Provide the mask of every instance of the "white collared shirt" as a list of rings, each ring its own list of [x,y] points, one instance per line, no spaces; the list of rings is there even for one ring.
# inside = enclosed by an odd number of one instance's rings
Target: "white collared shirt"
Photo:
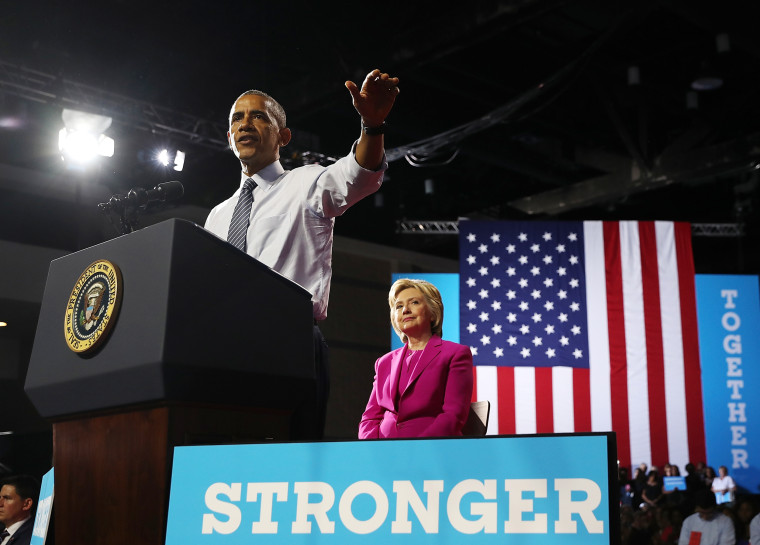
[[[0,541],[0,545],[3,545],[9,541],[15,533],[30,517],[24,519],[16,522],[7,527],[6,529],[9,533],[9,536]]]
[[[350,154],[330,166],[308,165],[286,172],[278,160],[252,176],[257,185],[253,192],[254,201],[246,241],[247,253],[271,268],[302,286],[312,294],[313,315],[318,321],[326,318],[332,272],[331,266],[334,218],[343,214],[351,205],[380,189],[387,164],[385,157],[379,171],[366,170],[356,162],[355,142]],[[240,187],[232,196],[212,209],[204,225],[206,229],[225,240],[240,191]],[[240,185],[249,177],[242,173]]]

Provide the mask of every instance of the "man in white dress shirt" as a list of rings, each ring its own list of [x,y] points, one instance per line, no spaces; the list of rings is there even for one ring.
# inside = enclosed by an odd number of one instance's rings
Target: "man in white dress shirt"
[[[383,133],[385,122],[399,92],[398,79],[376,69],[369,73],[360,88],[350,80],[345,83],[361,120],[360,135],[347,156],[328,166],[308,165],[287,172],[279,162],[280,148],[288,144],[292,132],[287,128],[285,112],[279,103],[267,94],[260,91],[247,91],[236,100],[230,112],[228,142],[241,164],[240,187],[231,197],[214,208],[206,220],[205,228],[222,238],[227,239],[233,214],[246,180],[250,178],[255,182],[252,206],[244,243],[247,253],[305,288],[312,294],[314,322],[326,319],[332,270],[331,266],[334,219],[361,199],[379,190],[386,167]],[[322,438],[329,385],[326,345],[319,329],[315,325],[315,339],[317,390],[316,409],[300,412],[315,413],[316,422],[305,424],[296,422],[295,439]]]

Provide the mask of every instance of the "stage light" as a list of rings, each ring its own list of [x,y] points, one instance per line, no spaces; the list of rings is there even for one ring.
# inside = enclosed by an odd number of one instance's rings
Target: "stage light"
[[[173,156],[167,149],[163,149],[156,154],[156,161],[165,167],[167,167],[171,162],[172,168],[176,171],[182,171],[185,159],[185,153],[177,149]]]
[[[159,151],[156,157],[157,161],[164,166],[168,166],[169,162],[169,153],[167,149],[161,149],[163,150]]]
[[[177,150],[175,157],[173,169],[174,168],[175,171],[182,171],[184,165],[185,157],[185,153],[179,150]]]
[[[114,153],[114,140],[102,133],[109,128],[112,121],[110,117],[73,110],[64,109],[62,115],[65,126],[59,133],[59,149],[63,159],[67,159],[76,164],[84,164],[99,156],[111,157]]]
[[[7,323],[3,321],[0,321],[0,327],[6,327],[7,325]]]

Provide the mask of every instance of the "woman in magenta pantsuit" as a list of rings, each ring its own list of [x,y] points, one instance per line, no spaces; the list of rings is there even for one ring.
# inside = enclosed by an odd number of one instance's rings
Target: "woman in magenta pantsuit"
[[[406,345],[381,357],[375,362],[375,376],[372,391],[360,423],[358,435],[360,439],[400,437],[460,436],[469,411],[473,385],[472,355],[469,347],[441,339],[443,316],[443,306],[440,294],[435,286],[423,280],[400,279],[392,285],[389,295],[390,315],[393,328]]]

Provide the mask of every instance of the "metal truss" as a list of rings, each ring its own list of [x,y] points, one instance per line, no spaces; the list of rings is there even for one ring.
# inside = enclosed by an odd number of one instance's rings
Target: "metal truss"
[[[739,237],[745,235],[744,223],[692,223],[691,228],[692,236],[713,237]]]
[[[396,233],[404,234],[445,235],[457,235],[459,230],[457,221],[402,220],[397,220],[396,225]],[[713,237],[735,237],[744,236],[745,232],[743,223],[692,223],[691,228],[692,236]]]
[[[0,60],[0,91],[32,101],[109,116],[118,124],[160,135],[166,135],[196,145],[218,150],[227,149],[226,131],[228,126],[222,122],[213,122],[167,108],[158,106],[67,79],[55,76]]]
[[[447,235],[455,235],[459,234],[458,221],[438,221],[416,220],[397,220],[396,233],[406,234]]]

